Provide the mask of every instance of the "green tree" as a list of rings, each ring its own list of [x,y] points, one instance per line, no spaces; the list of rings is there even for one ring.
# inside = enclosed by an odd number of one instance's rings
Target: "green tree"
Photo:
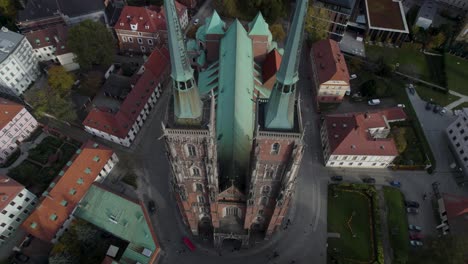
[[[68,45],[73,53],[77,56],[76,60],[83,69],[89,69],[93,64],[108,65],[112,63],[115,49],[115,42],[111,33],[102,23],[96,22],[89,20],[85,20],[78,25],[71,28],[68,37]]]
[[[67,72],[64,67],[60,66],[52,66],[48,71],[48,83],[51,88],[58,90],[60,94],[64,95],[68,94],[75,80],[74,75],[70,73]]]
[[[307,14],[305,22],[305,29],[309,35],[310,40],[313,42],[324,39],[328,38],[328,29],[331,22],[328,22],[329,18],[327,11],[321,8],[314,7],[313,5],[310,5]]]
[[[84,91],[83,95],[94,97],[99,91],[102,85],[104,80],[104,76],[98,71],[91,71],[86,74],[86,76],[84,82],[82,83],[82,87],[81,91]]]
[[[377,90],[377,88],[375,80],[372,79],[365,82],[360,86],[361,94],[366,97],[370,97],[375,95]]]
[[[269,28],[272,34],[274,40],[276,41],[280,41],[280,42],[284,40],[286,35],[282,25],[279,23],[278,23],[271,25]]]
[[[406,129],[404,128],[394,128],[393,134],[394,136],[395,143],[397,147],[397,149],[400,154],[404,152],[405,151],[407,147],[407,143],[405,135],[406,131]]]
[[[238,17],[238,8],[237,1],[235,0],[217,0],[213,1],[213,3],[214,7],[224,16],[231,17]]]
[[[10,0],[0,0],[0,14],[7,17],[12,18],[14,18],[15,17],[17,12],[16,1]]]
[[[49,86],[47,86],[30,93],[26,99],[32,106],[37,116],[42,117],[47,116],[51,116],[63,121],[68,122],[76,120],[76,115],[73,104],[71,98],[69,94],[63,95],[60,91]]]

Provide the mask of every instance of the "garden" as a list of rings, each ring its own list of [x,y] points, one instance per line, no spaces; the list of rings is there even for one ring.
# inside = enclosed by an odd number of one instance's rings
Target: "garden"
[[[78,148],[80,147],[77,141],[63,139],[53,136],[48,136],[41,141],[38,145],[29,151],[28,158],[20,164],[8,172],[8,177],[9,176],[16,180],[37,195],[41,194],[49,185],[59,172],[72,157]]]
[[[411,166],[420,169],[424,169],[426,165],[430,162],[427,158],[423,148],[423,145],[418,138],[414,128],[409,121],[403,121],[391,123],[391,134],[395,141],[399,154],[399,156],[394,160],[394,164],[398,166]]]
[[[384,195],[388,213],[387,212],[388,232],[389,232],[390,244],[393,250],[393,263],[397,264],[402,263],[407,263],[408,259],[409,245],[409,239],[408,224],[406,212],[404,204],[404,198],[402,193],[398,189],[391,187],[383,186]]]
[[[380,223],[379,216],[377,205],[377,196],[374,187],[362,184],[342,184],[340,185],[330,185],[328,195],[328,233],[334,233],[328,240],[328,258],[331,263],[383,263],[383,253],[380,230]]]

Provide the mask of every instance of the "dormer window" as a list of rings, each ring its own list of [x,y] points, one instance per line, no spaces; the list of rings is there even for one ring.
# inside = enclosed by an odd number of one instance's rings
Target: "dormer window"
[[[149,25],[145,25],[145,29],[149,29]]]
[[[124,23],[122,22],[121,21],[120,26],[124,26]]]
[[[138,27],[136,26],[139,24],[130,24],[131,28],[131,30],[137,30]]]

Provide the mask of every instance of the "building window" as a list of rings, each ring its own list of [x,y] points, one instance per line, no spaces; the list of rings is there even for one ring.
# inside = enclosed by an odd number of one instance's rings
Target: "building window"
[[[273,169],[269,169],[267,170],[265,176],[266,174],[266,178],[273,178],[274,176],[274,170]]]
[[[123,36],[122,35],[122,40],[123,42],[127,42],[127,37]]]
[[[193,176],[200,176],[200,170],[198,168],[194,167],[193,169],[192,167],[192,172]]]
[[[143,40],[141,38],[137,38],[138,45],[139,44],[143,44]]]
[[[144,46],[140,46],[140,48],[142,52],[146,52],[146,47]]]
[[[199,183],[196,183],[195,186],[195,190],[198,192],[203,192],[203,185]]]
[[[463,128],[460,132],[462,135],[464,133],[464,129]]]
[[[128,42],[133,43],[133,38],[132,37],[128,37]]]
[[[30,198],[26,197],[28,198],[25,198],[26,203],[27,202],[30,201]]]
[[[262,195],[267,196],[270,194],[271,188],[270,186],[266,185],[262,187]]]
[[[10,204],[12,206],[14,206],[16,204],[13,200]]]
[[[280,144],[278,143],[274,143],[273,145],[272,143],[271,150],[271,154],[274,155],[278,155],[280,150]]]
[[[7,226],[6,225],[6,223],[2,223],[0,226],[3,227]]]
[[[461,123],[457,123],[456,126],[459,127],[461,126]]]
[[[153,40],[152,39],[148,39],[148,43],[149,45],[153,45]]]
[[[196,157],[197,155],[195,146],[191,144],[188,144],[187,147],[188,156],[191,157]]]
[[[0,213],[5,214],[8,212],[6,210],[1,210],[3,211]]]
[[[204,204],[205,202],[205,198],[202,196],[197,196],[198,203]]]
[[[452,134],[453,132],[452,128],[450,131],[449,129],[449,134]]]
[[[237,207],[227,207],[226,210],[226,216],[233,216],[237,217],[239,216],[239,212]]]

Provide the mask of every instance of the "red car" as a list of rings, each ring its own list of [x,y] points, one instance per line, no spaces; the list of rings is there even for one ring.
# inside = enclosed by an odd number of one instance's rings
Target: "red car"
[[[190,240],[188,237],[183,237],[183,243],[188,247],[190,251],[195,251],[196,247],[195,246]]]
[[[410,235],[410,239],[413,240],[419,240],[423,239],[423,236],[419,233],[411,233]]]

